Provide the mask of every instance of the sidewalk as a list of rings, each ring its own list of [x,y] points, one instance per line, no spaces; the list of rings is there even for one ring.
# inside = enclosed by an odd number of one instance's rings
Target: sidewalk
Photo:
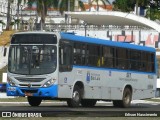
[[[6,93],[1,93],[0,91],[0,99],[9,98],[16,98],[13,96],[7,96]]]

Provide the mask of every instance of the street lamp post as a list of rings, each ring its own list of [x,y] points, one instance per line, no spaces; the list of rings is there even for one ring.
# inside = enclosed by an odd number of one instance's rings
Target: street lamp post
[[[20,5],[21,9],[21,30],[23,30],[23,22],[22,11],[23,5]]]
[[[84,23],[85,34],[85,38],[87,35],[87,23],[85,21]]]

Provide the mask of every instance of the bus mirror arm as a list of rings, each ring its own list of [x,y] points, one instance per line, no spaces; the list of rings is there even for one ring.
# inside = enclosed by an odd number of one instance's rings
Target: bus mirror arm
[[[5,57],[7,53],[7,48],[5,46],[3,56]]]

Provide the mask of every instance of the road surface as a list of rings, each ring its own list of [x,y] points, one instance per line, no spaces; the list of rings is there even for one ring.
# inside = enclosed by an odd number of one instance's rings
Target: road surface
[[[156,102],[146,102],[139,100],[138,101],[134,101],[129,108],[117,108],[113,106],[112,102],[98,102],[95,107],[89,108],[80,107],[78,108],[69,108],[66,103],[67,102],[44,102],[38,107],[33,107],[29,106],[27,102],[14,102],[16,103],[8,102],[0,102],[0,116],[3,117],[9,117],[7,116],[14,117],[133,117],[160,117],[160,103]]]

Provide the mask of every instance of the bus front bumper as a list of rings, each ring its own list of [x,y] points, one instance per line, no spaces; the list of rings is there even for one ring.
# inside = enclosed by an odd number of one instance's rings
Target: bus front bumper
[[[43,88],[25,88],[17,87],[13,87],[8,84],[7,85],[7,96],[28,96],[43,97],[49,97],[54,98],[58,97],[58,85],[53,85],[49,87]]]

